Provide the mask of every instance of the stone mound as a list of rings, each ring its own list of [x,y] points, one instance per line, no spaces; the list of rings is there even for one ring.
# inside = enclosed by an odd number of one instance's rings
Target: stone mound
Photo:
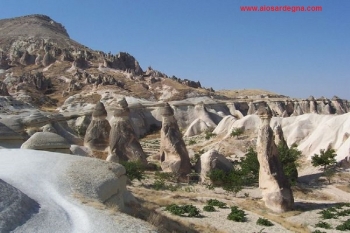
[[[7,183],[0,179],[0,233],[10,232],[10,231],[14,230],[17,226],[21,225],[27,221],[32,215],[37,213],[39,209],[39,204],[30,198],[19,190]]]
[[[37,132],[32,136],[25,142],[22,144],[21,148],[24,149],[44,150],[49,151],[55,152],[70,153],[70,145],[67,141],[67,140],[57,134],[49,132]]]

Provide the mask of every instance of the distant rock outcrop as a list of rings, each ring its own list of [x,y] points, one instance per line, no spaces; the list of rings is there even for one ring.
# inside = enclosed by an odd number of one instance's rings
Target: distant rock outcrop
[[[136,134],[132,126],[129,114],[130,112],[128,105],[124,97],[118,103],[118,108],[114,112],[114,116],[111,120],[110,143],[110,154],[107,158],[107,161],[119,162],[130,161],[139,161],[144,164],[147,164],[146,155],[143,150],[139,142]]]
[[[279,159],[278,151],[274,141],[273,132],[270,126],[270,123],[272,115],[270,108],[265,103],[261,103],[257,113],[260,117],[261,121],[260,127],[258,132],[257,147],[258,160],[260,165],[259,180],[259,184],[266,207],[276,212],[284,212],[292,209],[294,204],[294,197],[288,181],[283,172],[283,168]]]
[[[93,150],[97,150],[102,151],[106,149],[108,147],[109,143],[109,136],[111,128],[109,123],[107,119],[106,120],[107,114],[107,112],[102,102],[98,102],[96,105],[92,115],[92,120],[86,131],[86,133],[84,139],[84,146],[85,146]]]
[[[221,154],[217,151],[213,149],[211,149],[200,156],[200,158],[197,162],[195,166],[195,171],[200,174],[200,178],[202,183],[206,181],[208,178],[207,176],[208,172],[212,171],[216,169],[222,170],[226,172],[232,171],[233,167],[233,166],[230,160],[228,160],[225,156]]]
[[[160,146],[161,167],[164,172],[172,172],[178,174],[184,180],[185,176],[191,172],[191,166],[189,157],[187,149],[185,144],[182,138],[182,135],[180,131],[172,109],[169,104],[165,104],[165,106],[161,109],[162,119],[161,139]]]

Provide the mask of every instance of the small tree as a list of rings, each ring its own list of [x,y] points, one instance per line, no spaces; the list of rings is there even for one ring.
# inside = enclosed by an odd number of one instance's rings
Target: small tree
[[[283,168],[284,173],[288,179],[291,185],[295,185],[298,177],[298,173],[297,168],[299,166],[298,161],[302,154],[302,152],[297,149],[297,144],[293,144],[290,148],[285,144],[281,143],[277,146],[279,155]]]
[[[235,137],[236,135],[236,139],[237,138],[244,133],[244,129],[242,128],[233,128],[231,133],[231,137]]]
[[[326,169],[330,166],[331,166],[336,164],[335,156],[336,158],[335,150],[330,148],[326,150],[322,149],[320,151],[320,155],[316,154],[312,157],[312,165],[316,167],[319,166],[323,166],[323,170],[326,171]]]
[[[126,175],[130,180],[131,181],[135,179],[136,179],[140,181],[143,179],[144,179],[144,171],[145,171],[144,167],[141,162],[137,161],[128,161],[126,162],[121,162],[121,166],[122,165],[125,167],[126,171]]]
[[[247,152],[244,158],[242,158],[239,164],[241,168],[241,172],[246,185],[250,185],[254,183],[257,183],[259,178],[259,170],[260,166],[259,162],[257,158],[257,152],[253,149],[255,148],[250,147]]]

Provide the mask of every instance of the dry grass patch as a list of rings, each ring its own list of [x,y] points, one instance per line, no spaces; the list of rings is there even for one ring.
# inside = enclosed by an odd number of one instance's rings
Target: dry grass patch
[[[324,193],[317,189],[313,188],[298,186],[293,186],[292,189],[294,197],[295,198],[305,200],[320,200],[329,201],[334,199],[331,196]]]
[[[334,186],[337,188],[343,191],[350,193],[350,186],[348,185],[337,185],[339,186]]]

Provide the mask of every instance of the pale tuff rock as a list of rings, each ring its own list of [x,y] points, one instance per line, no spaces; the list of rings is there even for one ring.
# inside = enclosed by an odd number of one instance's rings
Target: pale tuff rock
[[[162,119],[161,139],[160,146],[161,167],[164,172],[172,172],[178,174],[181,178],[185,178],[185,176],[191,172],[191,166],[189,156],[184,142],[176,120],[174,116],[173,110],[169,104],[165,104],[165,106],[161,109]]]
[[[286,146],[287,144],[284,138],[284,137],[281,125],[277,124],[274,128],[273,130],[274,132],[275,145],[278,146],[281,142],[281,144]]]
[[[118,103],[118,108],[114,112],[114,116],[111,120],[111,125],[110,138],[109,146],[110,144],[110,154],[107,158],[107,161],[117,162],[122,161],[139,161],[144,164],[147,164],[146,155],[143,150],[139,142],[136,134],[134,130],[129,116],[130,112],[128,105],[124,97]]]
[[[197,135],[207,130],[213,129],[217,126],[210,117],[208,111],[207,111],[203,102],[201,102],[196,105],[194,109],[194,113],[197,117],[190,125],[186,131],[184,135],[186,137]]]
[[[312,96],[310,96],[308,100],[310,101],[310,113],[317,113],[317,104],[314,97]]]
[[[84,146],[85,146],[93,150],[98,150],[102,151],[106,149],[108,147],[109,143],[109,135],[111,127],[107,119],[106,120],[107,113],[103,103],[99,102],[96,105],[92,115],[92,120],[86,131],[85,137],[84,140]]]
[[[335,109],[337,115],[338,114],[343,114],[347,112],[346,105],[345,106],[343,102],[339,97],[335,96],[332,99],[332,103]]]
[[[251,101],[249,104],[249,108],[247,114],[247,115],[251,115],[256,113],[256,108],[253,102]]]
[[[207,179],[207,174],[211,171],[215,170],[216,169],[222,170],[228,172],[232,170],[233,166],[230,160],[229,160],[223,155],[214,149],[211,149],[200,156],[200,158],[197,162],[195,166],[195,171],[200,174],[200,176],[201,182],[205,182],[208,178]]]
[[[260,166],[259,177],[259,184],[266,207],[276,212],[284,212],[292,209],[294,204],[294,200],[290,185],[286,177],[285,177],[274,140],[273,132],[270,126],[270,123],[272,115],[271,111],[268,106],[263,103],[261,103],[257,113],[260,117],[261,123],[258,133],[257,146],[257,153]]]
[[[21,148],[24,149],[44,150],[47,151],[65,153],[70,154],[70,145],[65,138],[64,138],[57,134],[49,132],[36,132],[25,142],[22,144]]]
[[[300,106],[299,103],[295,103],[294,107],[294,111],[292,115],[293,116],[298,116],[303,114],[303,111]]]

